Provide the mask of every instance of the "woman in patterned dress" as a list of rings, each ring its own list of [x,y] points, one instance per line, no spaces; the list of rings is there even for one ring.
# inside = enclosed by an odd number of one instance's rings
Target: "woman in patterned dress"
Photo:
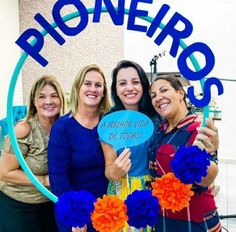
[[[212,143],[217,142],[213,137],[217,138],[217,129],[213,125],[209,125],[212,129],[211,134],[204,135],[204,133],[198,134],[198,128],[200,123],[195,121],[197,116],[187,108],[185,92],[179,80],[175,77],[170,75],[163,76],[157,77],[151,86],[151,93],[152,103],[157,113],[165,119],[160,125],[158,130],[156,130],[155,138],[152,151],[150,154],[150,164],[151,172],[153,177],[160,177],[171,171],[170,166],[170,161],[174,159],[175,152],[177,151],[179,146],[189,146],[193,144],[206,148],[210,151],[214,147]],[[215,202],[210,186],[213,182],[218,172],[218,168],[217,163],[213,155],[209,157],[210,161],[207,171],[207,175],[203,177],[200,183],[194,183],[192,189],[194,193],[189,202],[189,207],[183,209],[179,211],[174,212],[162,209],[159,215],[159,219],[157,225],[152,231],[165,232],[173,231],[182,232],[203,232],[207,231],[214,232],[219,232],[221,228],[220,220],[217,212],[217,208]],[[196,140],[196,135],[199,138]]]

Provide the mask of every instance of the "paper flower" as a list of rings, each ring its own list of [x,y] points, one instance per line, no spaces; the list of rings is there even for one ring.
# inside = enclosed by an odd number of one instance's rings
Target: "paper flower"
[[[200,149],[196,146],[191,146],[187,148],[185,146],[181,146],[177,152],[176,153],[173,160],[171,161],[170,165],[172,170],[177,178],[179,178],[183,183],[188,184],[192,184],[196,182],[201,182],[202,177],[205,177],[207,174],[207,168],[210,164],[210,162],[208,159],[210,155],[205,151]]]
[[[193,191],[190,190],[192,185],[188,185],[184,184],[178,179],[177,179],[173,173],[169,172],[169,173],[165,175],[160,178],[156,178],[154,183],[153,181],[152,184],[152,188],[153,186],[152,194],[158,198],[159,202],[160,205],[162,209],[169,209],[173,211],[173,212],[182,210],[184,208],[189,206],[190,197],[194,194]]]
[[[127,207],[128,223],[129,225],[139,229],[148,225],[150,226],[154,226],[156,224],[160,208],[158,200],[156,197],[152,196],[152,192],[149,190],[136,190],[131,195],[130,193],[125,201],[125,203]]]
[[[126,214],[127,210],[126,206],[123,201],[118,198],[117,197],[112,195],[108,196],[104,195],[102,199],[100,197],[94,205],[95,207],[94,211],[91,216],[93,226],[97,231],[102,232],[120,232],[125,225],[125,223],[128,219],[127,215]]]
[[[75,227],[82,227],[86,224],[90,222],[91,222],[90,215],[93,212],[94,208],[94,203],[96,199],[92,194],[86,191],[70,191],[63,194],[59,197],[57,202],[56,205],[56,210],[57,216],[59,221],[66,226]]]

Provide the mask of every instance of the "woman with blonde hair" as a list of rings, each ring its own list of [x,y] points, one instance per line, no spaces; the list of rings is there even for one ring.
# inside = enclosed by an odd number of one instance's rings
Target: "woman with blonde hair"
[[[71,112],[57,120],[57,121],[53,126],[50,136],[48,153],[49,171],[49,176],[53,194],[58,196],[71,190],[85,190],[91,192],[96,198],[101,197],[106,194],[107,188],[107,180],[104,173],[105,165],[104,158],[97,130],[97,126],[102,115],[108,112],[110,108],[110,102],[108,97],[106,81],[103,71],[96,65],[92,64],[85,67],[80,71],[76,77],[72,87],[70,104],[71,106]],[[72,230],[58,222],[58,228],[60,232],[68,232]],[[90,224],[86,226],[87,231],[95,231]]]
[[[17,160],[12,147],[9,136],[4,141],[0,163],[0,179],[2,182],[0,196],[0,231],[7,232],[11,232],[16,230],[19,232],[30,232],[34,231],[41,232],[53,232],[57,231],[54,216],[53,203],[48,200],[45,196],[36,189],[21,168]],[[61,87],[55,77],[51,76],[43,76],[36,81],[32,87],[29,100],[28,114],[25,120],[19,122],[15,127],[15,132],[20,150],[27,164],[35,176],[44,186],[49,187],[47,157],[47,151],[49,135],[52,125],[64,111],[64,96]]]

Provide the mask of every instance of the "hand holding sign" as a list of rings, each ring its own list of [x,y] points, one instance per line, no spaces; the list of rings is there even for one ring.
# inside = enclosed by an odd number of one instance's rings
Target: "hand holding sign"
[[[119,111],[109,114],[103,118],[100,122],[98,126],[98,133],[102,141],[113,146],[114,150],[117,151],[122,148],[135,146],[141,144],[150,138],[153,132],[154,128],[153,122],[145,115],[137,111],[123,110],[124,111]]]
[[[132,164],[130,159],[131,151],[125,147],[136,146],[143,143],[150,138],[154,130],[154,126],[151,120],[145,115],[136,111],[123,110],[123,111],[114,112],[104,117],[101,121],[98,126],[98,132],[100,137],[102,141],[113,146],[114,150],[117,151],[122,148],[125,148],[114,162],[113,165],[113,170],[117,177],[121,177],[127,174],[127,185],[129,189],[128,172]]]
[[[113,165],[113,172],[116,173],[116,176],[121,177],[128,173],[129,169],[130,169],[132,164],[130,158],[131,153],[129,148],[125,148],[119,156],[115,161]]]

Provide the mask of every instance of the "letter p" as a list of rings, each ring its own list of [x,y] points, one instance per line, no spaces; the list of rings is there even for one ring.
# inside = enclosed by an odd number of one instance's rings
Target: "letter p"
[[[17,39],[15,43],[19,46],[28,54],[39,63],[43,66],[45,67],[48,63],[48,61],[42,57],[39,53],[41,50],[44,44],[44,38],[42,34],[37,30],[33,28],[29,28],[31,29],[28,29]],[[31,43],[27,41],[33,36],[35,38]]]

